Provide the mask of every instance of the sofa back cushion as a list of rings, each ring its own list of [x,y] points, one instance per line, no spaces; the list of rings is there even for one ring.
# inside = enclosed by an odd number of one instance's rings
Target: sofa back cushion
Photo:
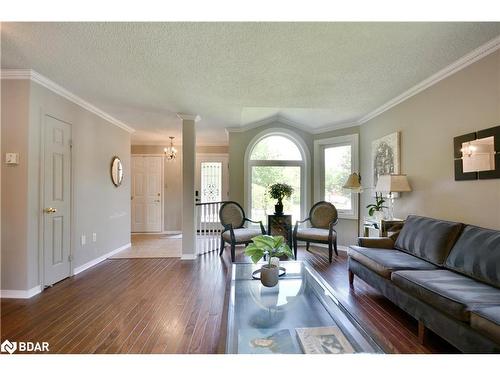
[[[465,227],[461,235],[454,246],[446,260],[445,267],[478,280],[500,288],[500,231],[496,230],[486,229],[470,225]]]
[[[463,224],[413,215],[409,214],[395,244],[396,249],[406,252],[437,265],[443,265],[444,262],[462,230]]]

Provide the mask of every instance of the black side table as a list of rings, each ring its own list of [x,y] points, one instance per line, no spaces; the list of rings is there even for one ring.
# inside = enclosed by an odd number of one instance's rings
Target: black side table
[[[268,235],[272,235],[275,236],[280,235],[284,237],[290,247],[292,247],[292,215],[268,215],[268,220],[267,225],[268,231]]]

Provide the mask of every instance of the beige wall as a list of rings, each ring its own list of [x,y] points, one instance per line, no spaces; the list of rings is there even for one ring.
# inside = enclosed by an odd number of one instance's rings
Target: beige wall
[[[1,151],[2,161],[1,168],[2,178],[1,201],[2,230],[1,241],[1,289],[14,290],[28,290],[27,262],[28,264],[27,239],[28,206],[27,202],[28,186],[28,142],[30,81],[1,80]],[[4,162],[4,156],[6,152],[12,152],[19,153],[20,161],[19,165],[13,166],[7,166]]]
[[[20,152],[24,164],[20,167],[25,169],[26,179],[9,179],[9,189],[22,196],[26,206],[23,226],[19,225],[10,218],[12,193],[2,188],[2,202],[3,230],[16,232],[16,239],[13,243],[6,237],[2,235],[2,267],[10,270],[2,275],[2,289],[26,290],[39,285],[43,276],[42,259],[39,247],[39,221],[41,213],[39,163],[41,148],[41,135],[45,115],[49,115],[71,124],[73,145],[72,152],[72,239],[73,268],[78,267],[130,242],[130,134],[77,105],[35,83],[25,80],[2,80],[2,87],[7,89],[2,96],[2,141],[14,138],[21,140],[26,147],[16,144],[12,152]],[[115,188],[111,182],[109,170],[111,159],[115,154],[123,160],[125,176],[122,186]],[[12,252],[13,244],[16,244],[15,252],[26,253],[26,258],[13,263],[8,256],[4,258],[4,253],[8,254]],[[16,105],[4,105],[4,101],[12,101],[19,90],[28,91]],[[4,111],[7,113],[6,120],[14,118],[19,120],[17,127],[12,127],[10,121],[3,121]],[[83,233],[87,236],[87,243],[84,247],[80,245],[80,237]],[[15,269],[20,262],[22,270],[14,272],[9,271]],[[92,243],[92,235],[97,232],[97,241]],[[24,129],[24,121],[29,121]],[[7,172],[12,173],[17,166]]]
[[[396,201],[395,215],[402,218],[411,213],[458,221],[500,230],[500,179],[469,181],[454,181],[453,150],[453,137],[482,129],[500,125],[500,51],[475,63],[420,93],[361,126],[360,136],[361,164],[361,173],[369,183],[371,170],[370,161],[371,141],[395,131],[401,131],[401,171],[408,175],[413,189],[412,193],[406,193]],[[363,208],[372,201],[372,191],[366,191],[362,197],[361,205]]]
[[[182,146],[173,144],[178,151],[177,157],[175,161],[165,162],[164,173],[164,181],[165,185],[164,190],[164,230],[170,232],[180,232],[182,225]],[[142,154],[163,155],[163,150],[168,144],[163,145],[131,145],[131,154]],[[196,146],[197,153],[204,153],[225,154],[229,151],[227,146]]]
[[[298,129],[278,122],[275,122],[242,132],[231,132],[229,135],[229,160],[230,170],[229,191],[230,199],[238,202],[245,207],[246,212],[250,212],[246,204],[244,194],[244,161],[246,149],[255,137],[263,131],[269,128],[280,128],[294,133],[303,141],[307,148],[310,156],[309,165],[310,175],[308,200],[313,203],[314,170],[313,165],[314,157],[313,153],[315,140],[350,134],[356,134],[360,131],[358,127],[347,128],[314,135]],[[339,245],[343,246],[351,244],[356,240],[357,234],[357,220],[344,219],[340,219],[337,228]]]

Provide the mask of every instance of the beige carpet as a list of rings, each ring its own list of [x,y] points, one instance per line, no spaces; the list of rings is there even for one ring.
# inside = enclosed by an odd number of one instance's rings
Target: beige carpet
[[[109,259],[138,258],[168,258],[181,257],[182,251],[182,235],[180,234],[175,235],[153,234],[133,234],[131,237],[132,246],[114,255]]]

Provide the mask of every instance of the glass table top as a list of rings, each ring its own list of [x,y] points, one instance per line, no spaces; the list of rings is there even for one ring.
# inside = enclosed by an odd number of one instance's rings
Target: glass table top
[[[280,262],[280,266],[286,267],[286,273],[275,287],[269,288],[262,285],[260,281],[252,278],[252,272],[260,268],[262,264],[238,263],[233,264],[230,295],[229,299],[226,353],[241,354],[301,354],[382,353],[381,349],[337,299],[333,290],[316,271],[303,262]]]

